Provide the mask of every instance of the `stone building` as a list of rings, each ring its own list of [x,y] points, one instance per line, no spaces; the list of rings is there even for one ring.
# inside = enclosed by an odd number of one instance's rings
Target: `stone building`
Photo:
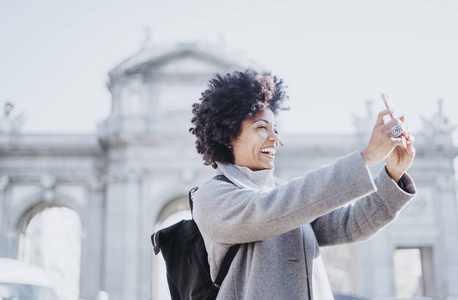
[[[107,291],[111,300],[132,299],[162,299],[160,293],[164,286],[159,259],[153,258],[150,240],[150,234],[187,209],[187,194],[189,189],[200,184],[213,175],[213,169],[204,166],[201,157],[195,152],[193,136],[189,132],[192,102],[196,102],[214,72],[225,72],[253,65],[248,59],[229,53],[217,46],[189,43],[167,48],[147,46],[109,72],[108,88],[112,95],[112,106],[110,114],[93,135],[57,135],[21,134],[19,121],[10,115],[11,106],[6,107],[0,123],[0,257],[21,258],[21,240],[27,238],[27,229],[33,218],[49,208],[66,207],[76,212],[81,222],[79,265],[79,298],[93,300],[99,290]],[[325,248],[323,254],[335,292],[356,294],[373,299],[391,299],[404,296],[399,291],[411,289],[411,295],[427,296],[439,300],[458,299],[458,219],[455,172],[453,162],[458,152],[451,139],[453,127],[449,125],[440,105],[437,115],[429,120],[424,120],[425,128],[422,135],[417,135],[417,158],[409,173],[415,178],[419,194],[395,221],[369,241],[353,245]],[[355,117],[355,135],[284,135],[283,139],[286,145],[277,155],[275,176],[287,179],[302,175],[307,171],[332,162],[339,157],[364,146],[374,119],[369,109],[368,116]],[[382,166],[375,166],[372,170],[375,175]],[[402,256],[413,258],[410,265]]]

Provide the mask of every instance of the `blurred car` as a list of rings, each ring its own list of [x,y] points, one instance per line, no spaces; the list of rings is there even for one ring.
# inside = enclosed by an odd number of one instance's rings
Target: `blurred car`
[[[21,262],[17,260],[5,258],[0,258],[0,300],[59,300],[46,273],[40,267]]]
[[[352,295],[342,294],[334,294],[334,300],[369,300],[368,298],[364,298]]]
[[[384,298],[384,300],[434,300],[433,298],[421,296],[414,296],[410,298],[398,298],[394,297],[390,298]]]

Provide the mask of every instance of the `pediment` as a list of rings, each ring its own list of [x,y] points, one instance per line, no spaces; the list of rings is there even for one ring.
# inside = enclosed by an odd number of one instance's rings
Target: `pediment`
[[[228,62],[218,61],[207,57],[203,57],[191,52],[187,52],[176,56],[172,58],[157,62],[153,65],[151,65],[150,71],[158,72],[173,73],[194,73],[198,70],[200,72],[217,72],[231,67]]]
[[[204,51],[193,47],[190,48],[178,49],[149,59],[130,67],[126,71],[129,73],[197,73],[217,72],[224,70],[239,68],[246,64],[240,63],[231,57],[229,58],[218,54]]]

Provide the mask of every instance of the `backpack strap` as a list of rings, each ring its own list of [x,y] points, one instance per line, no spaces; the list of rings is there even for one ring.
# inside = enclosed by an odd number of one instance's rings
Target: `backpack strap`
[[[229,270],[231,264],[240,247],[240,244],[237,244],[230,247],[224,258],[219,271],[216,278],[214,282],[214,286],[219,289],[221,285]],[[193,210],[193,201],[194,195],[198,188],[199,187],[193,187],[189,192],[189,204],[192,214]],[[212,178],[214,179],[223,181],[233,184],[225,175],[217,175]]]
[[[159,233],[155,231],[151,237],[152,242],[155,255],[157,255],[161,250],[159,244]]]
[[[194,195],[198,188],[199,187],[193,187],[189,192],[188,198],[190,210],[191,210],[191,214],[193,214],[193,201]]]
[[[223,181],[233,184],[232,181],[231,181],[224,175],[217,175],[212,178],[214,179]]]
[[[229,270],[231,264],[237,253],[240,246],[240,244],[237,244],[230,247],[224,258],[219,271],[216,278],[213,285],[219,289],[221,285]]]

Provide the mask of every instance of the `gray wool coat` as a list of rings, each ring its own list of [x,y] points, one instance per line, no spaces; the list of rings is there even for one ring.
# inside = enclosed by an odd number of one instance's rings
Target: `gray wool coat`
[[[233,184],[223,181],[212,179],[203,184],[196,193],[194,199],[194,218],[202,233],[208,254],[211,274],[214,280],[224,257],[229,247],[235,244],[242,244],[220,289],[217,300],[252,300],[257,299],[292,300],[307,299],[324,300],[333,299],[331,290],[320,254],[319,247],[367,240],[396,217],[398,213],[412,198],[417,193],[412,179],[406,174],[401,179],[404,189],[391,179],[383,168],[374,180],[358,150],[339,159],[334,163],[308,173],[287,183],[281,183],[277,180],[269,184],[268,171],[260,184],[257,185],[235,165],[219,164],[218,174],[224,174]]]

